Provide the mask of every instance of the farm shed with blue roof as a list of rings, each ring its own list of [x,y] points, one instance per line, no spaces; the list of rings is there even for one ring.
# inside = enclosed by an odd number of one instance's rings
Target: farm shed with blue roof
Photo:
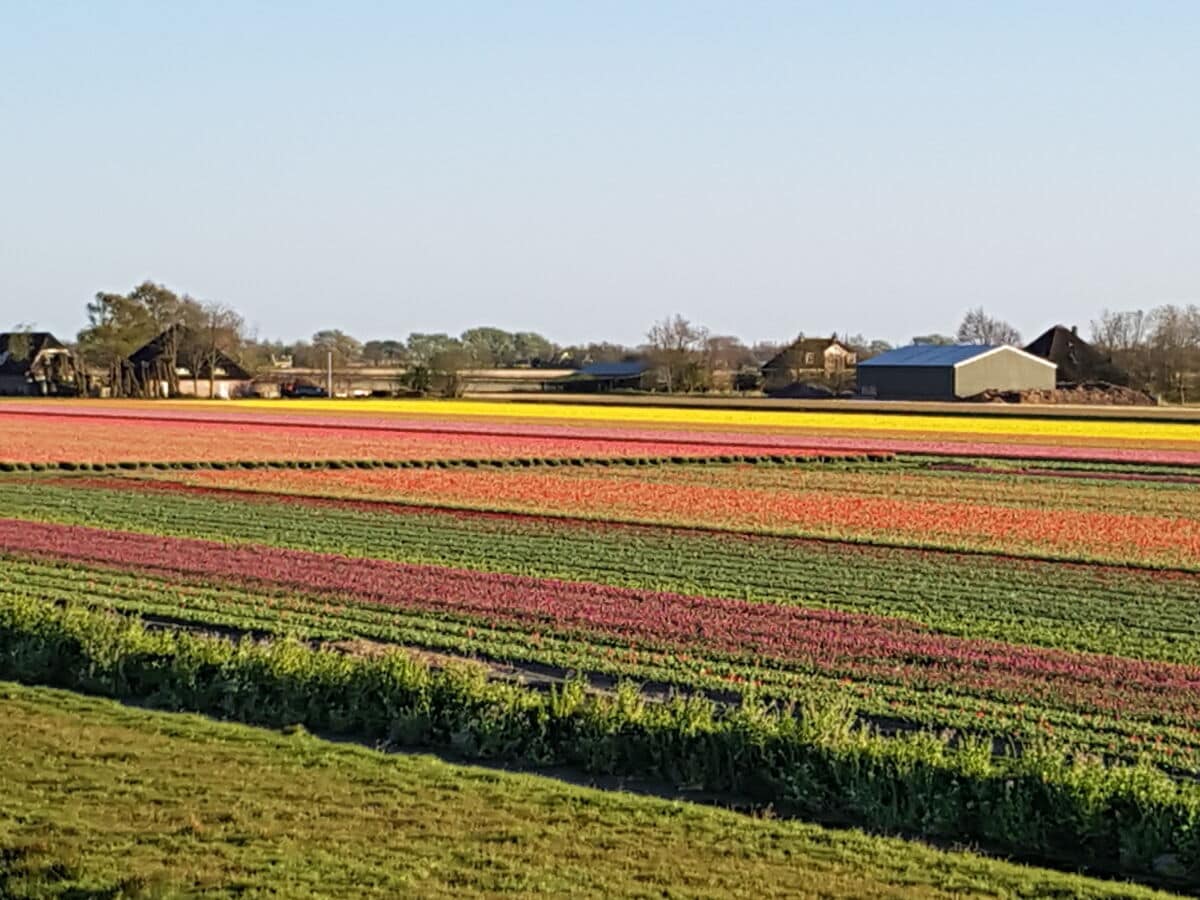
[[[1056,364],[1011,346],[965,345],[936,346],[930,345],[913,345],[893,350],[860,363],[857,372],[859,393],[881,399],[926,400],[949,400],[967,398],[990,391],[1054,390],[1056,381]]]
[[[572,392],[601,392],[647,389],[652,368],[645,361],[624,361],[622,362],[605,362],[589,364],[568,376],[546,380],[543,384],[544,390],[556,390]]]

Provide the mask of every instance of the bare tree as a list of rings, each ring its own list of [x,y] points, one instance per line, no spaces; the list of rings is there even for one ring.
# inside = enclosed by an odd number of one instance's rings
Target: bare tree
[[[1187,402],[1189,382],[1193,380],[1200,369],[1200,308],[1192,304],[1186,308],[1173,305],[1165,305],[1154,310],[1151,316],[1151,332],[1149,337],[1154,385],[1163,394],[1177,398],[1180,403]]]
[[[784,349],[785,345],[775,341],[757,341],[750,349],[756,364],[760,366],[768,362]]]
[[[1128,374],[1133,385],[1163,397],[1185,403],[1190,395],[1194,398],[1200,377],[1200,308],[1193,304],[1186,307],[1168,304],[1149,311],[1102,311],[1100,318],[1091,322],[1093,342],[1096,348],[1110,357],[1113,363]]]
[[[203,339],[209,376],[209,398],[214,397],[216,372],[220,359],[237,355],[241,345],[244,322],[241,316],[230,307],[215,303],[204,305]]]
[[[677,313],[655,323],[646,333],[653,360],[664,373],[668,391],[697,388],[701,367],[701,353],[708,335],[707,329],[695,325]]]
[[[1020,334],[1012,325],[988,315],[981,306],[967,312],[958,329],[957,338],[960,343],[995,345],[1018,345],[1021,340]]]
[[[945,346],[952,345],[957,341],[954,337],[938,333],[913,336],[910,341],[912,345],[927,346]]]
[[[735,371],[743,367],[756,365],[756,359],[752,351],[738,337],[730,335],[714,335],[706,338],[703,345],[705,364],[710,371]]]
[[[1099,349],[1111,354],[1128,353],[1144,348],[1148,328],[1149,318],[1143,310],[1115,312],[1104,309],[1099,319],[1091,321],[1092,342]]]
[[[751,390],[757,388],[760,377],[760,366],[751,349],[736,335],[712,335],[705,339],[701,356],[701,372],[713,390]]]
[[[218,303],[201,303],[185,297],[183,306],[185,317],[177,351],[178,355],[191,371],[194,395],[198,393],[198,384],[202,373],[206,373],[209,383],[209,397],[214,396],[216,376],[222,360],[238,355],[243,341],[244,322],[241,316],[229,307]]]

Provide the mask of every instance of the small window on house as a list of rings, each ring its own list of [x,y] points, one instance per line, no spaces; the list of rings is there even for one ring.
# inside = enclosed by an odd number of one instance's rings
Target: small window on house
[[[807,352],[805,355],[805,361],[806,365],[812,365],[815,361],[815,354],[811,352]]]

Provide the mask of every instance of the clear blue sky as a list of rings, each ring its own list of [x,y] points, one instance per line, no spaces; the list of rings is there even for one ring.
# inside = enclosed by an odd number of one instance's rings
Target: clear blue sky
[[[897,340],[954,327],[966,307],[981,304],[1032,334],[1057,320],[1085,325],[1098,310],[1200,299],[1200,2],[1164,2],[533,2],[56,2],[3,0],[0,11],[0,328],[25,320],[70,336],[83,324],[85,302],[98,290],[126,290],[145,278],[238,308],[263,336],[298,337],[336,326],[364,339],[485,324],[536,330],[562,342],[605,338],[637,343],[652,320],[674,312],[750,340],[849,330]]]

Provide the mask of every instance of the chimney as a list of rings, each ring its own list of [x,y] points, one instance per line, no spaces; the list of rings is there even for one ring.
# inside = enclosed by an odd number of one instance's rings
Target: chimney
[[[1072,336],[1076,336],[1077,338],[1078,330],[1077,325],[1073,325],[1071,328],[1071,332]]]

